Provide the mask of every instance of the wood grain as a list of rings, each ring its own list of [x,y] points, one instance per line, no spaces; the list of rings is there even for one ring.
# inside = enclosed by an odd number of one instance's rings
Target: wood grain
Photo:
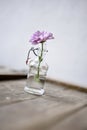
[[[87,93],[85,92],[86,93],[76,90],[78,89],[72,89],[63,85],[52,82],[47,81],[46,85],[45,86],[45,94],[42,96],[37,96],[29,94],[24,92],[24,87],[26,84],[26,80],[13,80],[9,81],[4,81],[0,82],[0,130],[51,130],[49,129],[55,130],[62,130],[66,124],[66,126],[67,130],[71,130],[70,129],[69,123],[66,122],[66,120],[70,118],[71,120],[71,125],[74,119],[74,116],[72,120],[71,118],[73,114],[74,115],[85,108],[86,110],[87,100]],[[82,125],[84,125],[84,123],[86,118],[87,117],[83,118],[83,122]],[[84,127],[86,127],[87,129],[87,127],[86,123]],[[87,114],[85,113],[84,115],[86,116]],[[64,123],[63,124],[63,125],[60,124]]]

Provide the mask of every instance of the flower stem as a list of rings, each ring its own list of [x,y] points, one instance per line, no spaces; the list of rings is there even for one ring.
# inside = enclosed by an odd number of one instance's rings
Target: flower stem
[[[35,77],[36,81],[40,81],[39,77],[40,75],[40,65],[43,59],[42,56],[43,58],[43,45],[44,43],[42,41],[41,46],[41,51],[40,56],[38,56],[39,63],[38,64],[37,73]]]

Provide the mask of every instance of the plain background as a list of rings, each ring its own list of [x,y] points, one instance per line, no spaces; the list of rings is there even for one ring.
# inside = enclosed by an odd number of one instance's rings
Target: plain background
[[[20,70],[23,69],[28,69],[28,68],[25,63],[28,50],[30,46],[29,39],[32,34],[33,33],[38,30],[42,31],[42,30],[46,31],[51,32],[54,34],[55,39],[51,40],[47,43],[47,47],[49,51],[46,57],[47,58],[47,62],[49,66],[48,77],[49,77],[63,81],[87,87],[87,0],[0,0],[0,65],[3,65],[12,68]]]

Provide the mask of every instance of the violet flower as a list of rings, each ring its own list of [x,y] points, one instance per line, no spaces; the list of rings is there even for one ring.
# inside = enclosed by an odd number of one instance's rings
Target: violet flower
[[[37,74],[35,75],[35,79],[36,81],[40,81],[39,77],[40,73],[40,65],[43,59],[43,46],[44,42],[46,42],[48,40],[54,39],[53,35],[54,34],[43,31],[42,32],[38,31],[34,33],[29,41],[30,42],[35,45],[39,44],[40,42],[41,44],[41,51],[39,56],[38,57],[38,63]]]
[[[29,41],[30,42],[33,44],[37,44],[42,43],[48,41],[46,40],[54,39],[53,35],[54,34],[43,31],[42,32],[38,31],[34,33]]]

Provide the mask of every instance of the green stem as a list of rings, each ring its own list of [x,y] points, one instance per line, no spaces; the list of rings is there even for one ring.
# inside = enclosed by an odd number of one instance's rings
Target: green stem
[[[45,43],[41,43],[41,52],[39,58],[38,56],[39,63],[38,64],[37,73],[35,78],[38,82],[39,81],[40,69],[40,65],[43,59],[42,57],[43,55],[43,44]]]

